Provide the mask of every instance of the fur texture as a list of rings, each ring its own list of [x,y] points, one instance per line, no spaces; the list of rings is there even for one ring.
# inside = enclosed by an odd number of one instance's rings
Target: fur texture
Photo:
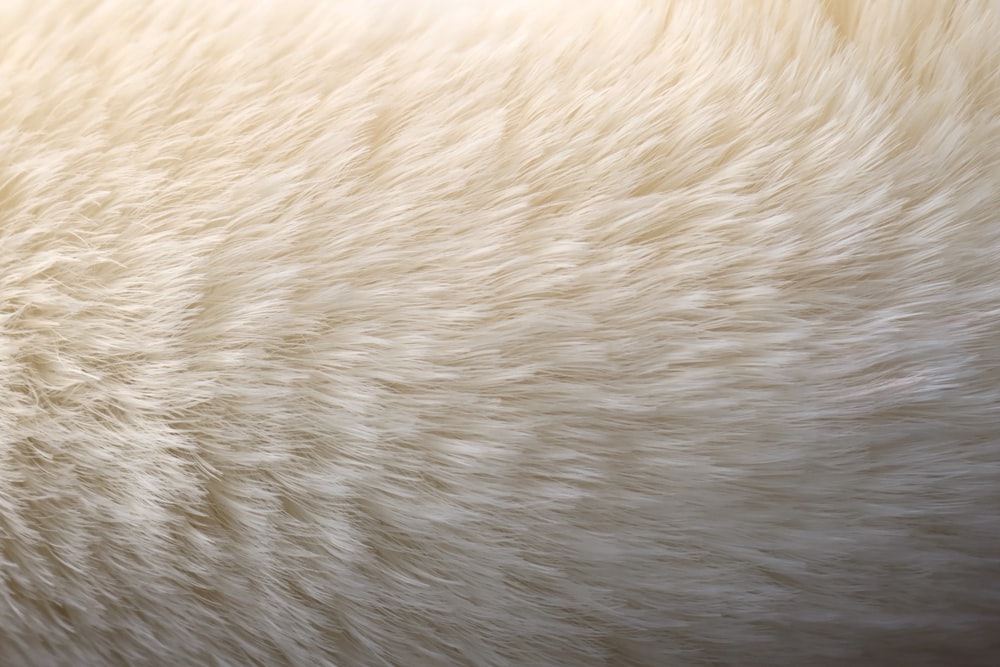
[[[1000,4],[974,1],[777,2],[532,0],[400,3],[299,0],[25,0],[0,6],[0,663],[6,667],[357,666],[993,665],[1000,646]]]

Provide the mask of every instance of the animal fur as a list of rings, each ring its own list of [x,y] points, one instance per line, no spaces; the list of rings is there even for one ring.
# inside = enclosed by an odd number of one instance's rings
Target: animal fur
[[[386,666],[995,665],[1000,647],[1000,9],[998,2],[543,0],[382,2],[295,0],[9,0],[0,7],[0,657],[2,667]]]

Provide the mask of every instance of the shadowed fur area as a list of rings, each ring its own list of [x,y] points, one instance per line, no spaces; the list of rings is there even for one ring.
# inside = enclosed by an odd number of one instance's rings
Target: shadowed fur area
[[[579,667],[814,666],[990,667],[1000,656],[1000,3],[994,1],[454,0],[12,0],[0,3],[0,659],[4,667]]]

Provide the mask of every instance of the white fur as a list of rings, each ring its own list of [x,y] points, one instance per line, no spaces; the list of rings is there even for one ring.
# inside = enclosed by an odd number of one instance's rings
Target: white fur
[[[998,2],[557,0],[381,2],[174,0],[25,0],[0,6],[0,662],[4,667],[363,666],[991,665],[1000,652],[1000,9]]]

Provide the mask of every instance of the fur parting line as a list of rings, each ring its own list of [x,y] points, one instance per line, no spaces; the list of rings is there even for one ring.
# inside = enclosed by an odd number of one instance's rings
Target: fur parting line
[[[994,1],[848,0],[6,0],[0,17],[0,667],[661,667],[740,666],[989,667],[1000,662],[1000,3]]]

